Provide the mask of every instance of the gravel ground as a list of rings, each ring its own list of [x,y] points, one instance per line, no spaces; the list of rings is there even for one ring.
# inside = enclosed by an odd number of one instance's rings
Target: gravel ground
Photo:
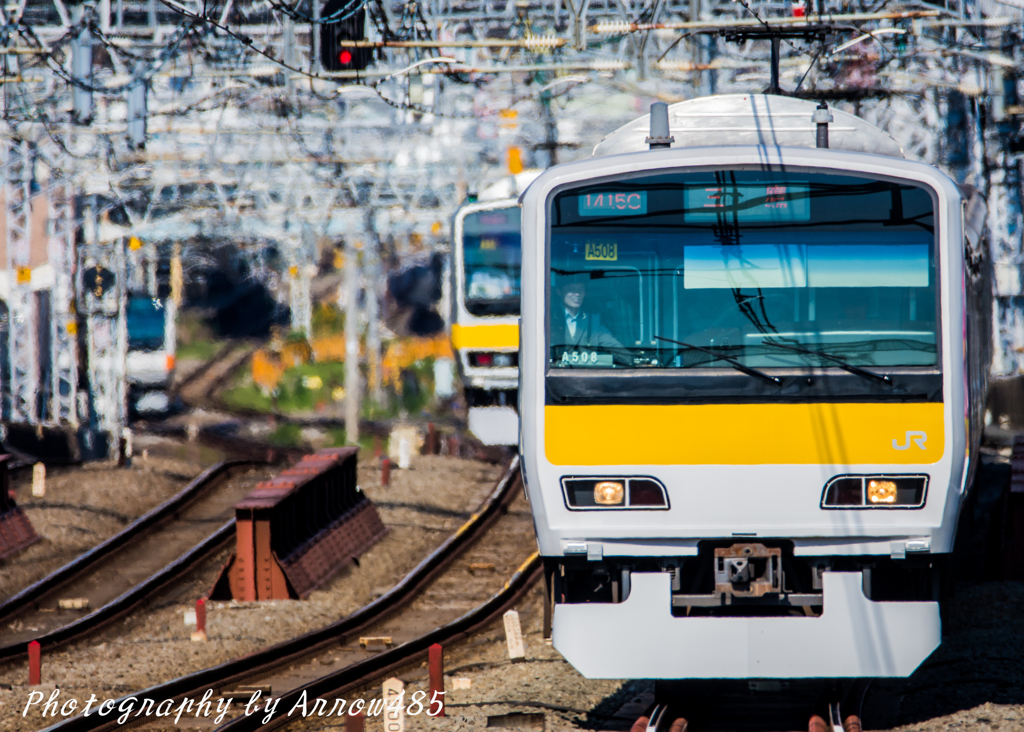
[[[488,493],[501,469],[473,462],[431,457],[420,458],[409,471],[394,471],[391,488],[380,488],[375,464],[360,465],[360,483],[377,504],[392,532],[360,560],[306,602],[215,603],[210,612],[208,644],[191,643],[181,615],[204,590],[227,555],[213,558],[194,579],[156,599],[148,613],[137,615],[113,631],[44,658],[44,683],[58,679],[63,698],[112,697],[227,659],[341,617],[381,593],[462,522],[470,509]],[[1024,730],[1024,599],[1023,583],[967,582],[944,610],[944,645],[910,679],[881,681],[871,687],[865,709],[865,729],[899,732],[1013,732]],[[612,719],[622,706],[650,694],[650,681],[585,680],[542,639],[542,595],[539,585],[518,605],[528,657],[522,662],[509,662],[501,623],[445,652],[448,710],[444,720],[423,715],[406,719],[407,729],[466,730],[496,726],[524,729],[628,729],[629,721]],[[0,669],[0,731],[38,730],[45,725],[38,715],[19,716],[30,689],[24,685],[25,665],[19,663]],[[342,728],[344,719],[310,717],[291,727],[306,732]],[[426,665],[400,673],[410,694],[426,688]],[[367,732],[383,730],[381,717],[367,719]],[[469,679],[470,689],[453,690],[452,678]],[[380,685],[359,694],[364,700],[380,696]]]
[[[1019,609],[1024,605],[1024,583],[985,583],[965,586],[949,606],[943,646],[910,679],[881,681],[872,686],[865,712],[865,729],[901,732],[1019,732],[1024,729],[1024,619]],[[542,593],[538,585],[518,607],[526,648],[527,660],[514,663],[508,660],[503,625],[498,623],[471,640],[444,651],[448,706],[445,719],[432,719],[423,714],[406,720],[407,729],[442,730],[467,730],[498,726],[545,730],[629,729],[629,721],[612,718],[625,704],[651,695],[652,682],[638,681],[586,680],[542,639]],[[309,717],[289,728],[306,732],[340,729],[344,719]],[[407,685],[407,696],[427,688],[425,664],[398,675]],[[366,719],[366,732],[383,732],[384,719],[377,717]],[[469,679],[471,686],[466,690],[452,690],[452,678]],[[350,698],[380,698],[380,685]]]
[[[543,609],[543,584],[539,584],[515,607],[520,616],[526,654],[525,660],[514,662],[509,661],[503,623],[499,621],[473,639],[445,651],[446,689],[453,688],[452,678],[469,679],[471,688],[447,691],[448,706],[445,719],[433,719],[421,714],[415,718],[407,718],[407,726],[429,730],[452,730],[479,729],[489,726],[487,718],[499,718],[505,715],[543,715],[545,729],[564,730],[593,726],[588,713],[624,687],[622,681],[584,679],[542,637]],[[425,667],[399,676],[407,683],[407,699],[416,692],[427,688]],[[336,721],[308,719],[296,728],[305,732],[336,728]],[[383,719],[367,719],[366,732],[378,732],[384,729]],[[529,717],[520,717],[516,726],[541,728]],[[379,688],[363,698],[380,695]]]
[[[195,464],[171,457],[153,455],[145,460],[137,457],[131,468],[117,468],[115,463],[95,463],[73,468],[62,467],[52,469],[47,477],[45,496],[31,496],[32,471],[21,471],[12,481],[18,505],[23,508],[42,540],[0,563],[0,597],[9,597],[123,529],[128,523],[181,490],[198,471]]]
[[[379,471],[374,463],[360,464],[358,480],[377,505],[391,533],[361,557],[359,566],[350,566],[305,601],[236,602],[212,603],[208,613],[206,644],[190,642],[191,627],[184,625],[183,614],[212,584],[229,551],[212,558],[184,582],[154,598],[147,609],[85,641],[43,655],[43,680],[47,695],[55,682],[64,698],[88,699],[91,693],[102,699],[119,696],[244,654],[326,624],[344,616],[383,593],[466,520],[472,510],[488,495],[502,471],[501,467],[452,458],[419,457],[408,471],[392,471],[391,487],[379,488]],[[54,720],[43,721],[37,712],[19,716],[31,690],[26,684],[27,663],[17,662],[0,667],[0,731],[39,730]]]
[[[867,711],[874,713],[871,729],[894,727],[906,732],[935,732],[950,730],[1024,730],[1024,613],[1024,584],[1017,582],[988,582],[961,586],[955,599],[950,603],[944,616],[944,643],[909,679],[877,682],[869,693]]]

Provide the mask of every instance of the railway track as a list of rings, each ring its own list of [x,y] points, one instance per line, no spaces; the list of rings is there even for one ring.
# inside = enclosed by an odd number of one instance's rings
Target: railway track
[[[252,490],[253,485],[270,474],[251,460],[237,460],[220,463],[206,470],[176,495],[137,519],[117,534],[0,604],[0,661],[26,656],[28,641],[38,640],[45,651],[93,632],[129,611],[153,592],[184,573],[202,559],[221,547],[233,537],[234,505]],[[61,599],[85,599],[88,609],[61,608]]]
[[[542,561],[536,552],[520,565],[500,590],[468,612],[442,626],[411,639],[391,650],[359,660],[346,667],[325,675],[292,689],[281,696],[277,706],[278,712],[265,722],[259,715],[239,716],[219,727],[219,732],[252,732],[279,729],[302,720],[302,716],[290,716],[286,713],[305,695],[307,699],[334,699],[372,684],[375,680],[415,663],[427,655],[431,644],[449,646],[480,632],[497,620],[523,597],[542,576]]]
[[[247,340],[227,342],[209,359],[189,374],[175,386],[175,392],[188,406],[209,409],[232,416],[233,421],[218,425],[209,425],[199,428],[204,444],[238,455],[263,458],[270,462],[298,459],[309,450],[275,446],[240,434],[238,419],[275,420],[304,427],[331,428],[344,428],[344,420],[338,417],[315,415],[296,415],[227,405],[219,394],[232,376],[266,342]],[[473,437],[464,433],[464,425],[443,418],[437,423],[458,436],[458,454],[463,457],[501,464],[510,458],[510,451],[503,447],[484,445]],[[360,432],[386,439],[393,425],[392,420],[360,420]],[[149,426],[150,431],[167,434],[187,435],[186,429],[182,426],[167,429],[154,424]]]
[[[685,717],[677,716],[666,705],[657,705],[650,713],[640,717],[632,726],[630,732],[699,732],[706,729],[717,729],[711,728],[691,726]],[[813,715],[808,723],[807,732],[864,732],[858,715],[850,715],[841,723],[833,719],[832,723],[827,723],[821,715]],[[803,730],[797,730],[793,732],[803,732]]]
[[[646,710],[632,725],[629,732],[716,732],[722,730],[733,732],[863,732],[860,711],[868,683],[861,679],[847,684],[841,694],[836,688],[826,689],[828,682],[797,681],[713,682],[669,682],[676,687],[675,694],[662,696],[673,700],[668,703],[651,703]],[[819,691],[808,694],[808,690],[816,686]]]
[[[176,393],[187,405],[195,407],[221,407],[214,393],[225,385],[239,367],[250,358],[261,345],[263,341],[229,341],[223,346],[209,359],[193,371],[174,387]]]
[[[208,689],[228,694],[243,684],[257,683],[283,702],[306,691],[310,695],[345,691],[424,655],[432,642],[450,643],[486,624],[525,593],[542,572],[537,554],[527,557],[533,547],[532,523],[522,495],[518,459],[514,459],[486,500],[462,526],[383,596],[331,625],[234,660],[137,692],[133,697],[166,700],[201,696]],[[117,729],[116,721],[93,714],[69,719],[48,728],[68,732]],[[229,723],[245,730],[254,720],[243,716]],[[491,565],[491,571],[468,573],[467,566]],[[498,538],[497,542],[479,541],[485,535]]]

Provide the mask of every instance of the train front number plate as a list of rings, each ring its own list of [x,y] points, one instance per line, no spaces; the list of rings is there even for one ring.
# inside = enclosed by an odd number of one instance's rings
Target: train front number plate
[[[599,242],[593,241],[586,243],[585,252],[585,260],[617,261],[617,242]]]

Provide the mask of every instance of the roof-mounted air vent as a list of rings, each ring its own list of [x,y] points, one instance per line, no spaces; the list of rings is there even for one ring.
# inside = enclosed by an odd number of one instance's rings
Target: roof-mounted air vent
[[[645,141],[651,150],[655,149],[670,148],[675,139],[670,133],[668,110],[668,105],[663,102],[656,102],[651,104],[650,123],[650,134]]]

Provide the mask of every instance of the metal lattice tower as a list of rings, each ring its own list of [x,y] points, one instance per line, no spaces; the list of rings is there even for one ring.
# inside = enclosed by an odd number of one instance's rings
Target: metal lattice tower
[[[77,428],[79,423],[78,404],[78,345],[74,274],[76,269],[75,233],[76,229],[74,189],[73,181],[64,179],[50,188],[50,218],[49,260],[54,270],[54,282],[51,292],[51,392],[50,421],[59,424],[67,424]]]
[[[646,112],[651,100],[676,101],[710,93],[759,92],[767,85],[768,42],[731,43],[712,33],[689,35],[700,24],[792,21],[793,3],[764,0],[740,3],[717,0],[464,0],[386,0],[369,4],[368,38],[463,42],[463,46],[379,49],[367,71],[314,80],[279,66],[282,59],[303,72],[320,73],[317,29],[262,2],[235,0],[219,7],[215,21],[254,40],[248,47],[212,25],[190,39],[203,45],[200,54],[183,46],[151,67],[138,59],[158,59],[187,21],[162,3],[122,0],[120,15],[103,4],[88,10],[94,20],[91,43],[102,45],[109,59],[80,73],[92,79],[92,124],[32,137],[35,150],[74,193],[50,192],[54,233],[63,219],[71,233],[54,235],[74,257],[74,197],[101,195],[91,217],[98,220],[102,208],[122,207],[129,221],[81,256],[115,270],[123,266],[123,239],[133,234],[153,248],[181,248],[187,268],[198,267],[210,242],[231,242],[250,259],[250,272],[291,306],[295,329],[308,328],[309,276],[319,243],[374,239],[374,221],[387,220],[380,255],[404,257],[425,249],[444,249],[447,220],[468,191],[478,191],[504,174],[507,148],[519,146],[539,165],[586,156],[599,137]],[[958,181],[976,186],[990,198],[990,247],[997,274],[995,373],[1024,373],[1024,332],[1019,155],[1006,146],[1009,125],[995,116],[997,96],[1007,107],[1006,69],[1022,67],[1021,51],[998,41],[1003,28],[1022,26],[1024,13],[996,0],[957,0],[942,7],[910,3],[887,9],[931,14],[914,19],[885,18],[862,23],[864,31],[884,30],[887,35],[838,51],[851,33],[818,48],[802,41],[784,42],[782,88],[826,97],[833,106],[858,114],[894,135],[909,157],[948,168]],[[87,307],[92,416],[97,421],[122,387],[123,320],[112,300],[94,304],[79,290],[80,303]],[[16,116],[34,108],[68,109],[74,95],[66,82],[25,55],[14,68],[24,81],[5,86],[7,111]],[[53,1],[23,4],[22,20],[68,64],[61,38],[74,37],[75,19]],[[75,371],[58,368],[74,350],[74,334],[53,325],[51,420],[69,422]],[[952,93],[964,96],[972,107],[970,144],[956,170],[948,163],[942,138]],[[35,303],[12,291],[11,343],[23,344]],[[147,109],[145,148],[129,135],[128,89],[147,91],[130,109]],[[806,3],[806,12],[855,13],[876,9],[864,1],[816,3]],[[59,271],[51,295],[54,314],[69,313]],[[437,64],[408,67],[441,56],[455,59],[462,72],[445,74]],[[315,16],[318,3],[306,0],[287,6]],[[281,254],[278,272],[266,263],[270,248]],[[1006,19],[983,29],[973,21]],[[139,85],[140,68],[153,75]],[[552,42],[519,46],[539,37]],[[486,48],[495,39],[512,45]]]
[[[18,422],[36,423],[38,418],[37,395],[39,384],[37,308],[31,286],[30,256],[32,219],[31,211],[33,167],[32,154],[28,142],[8,142],[4,145],[5,163],[4,194],[5,206],[9,328],[8,346],[10,377],[8,392],[10,396],[10,409],[6,418]]]
[[[127,423],[127,325],[125,313],[127,299],[125,242],[121,240],[104,244],[98,241],[100,217],[95,215],[94,209],[86,209],[86,230],[92,229],[93,243],[79,248],[78,290],[86,321],[87,368],[89,383],[89,424],[104,433],[116,441]],[[112,275],[112,281],[105,288],[101,282],[85,282],[86,271],[96,272],[95,267],[102,267]]]

